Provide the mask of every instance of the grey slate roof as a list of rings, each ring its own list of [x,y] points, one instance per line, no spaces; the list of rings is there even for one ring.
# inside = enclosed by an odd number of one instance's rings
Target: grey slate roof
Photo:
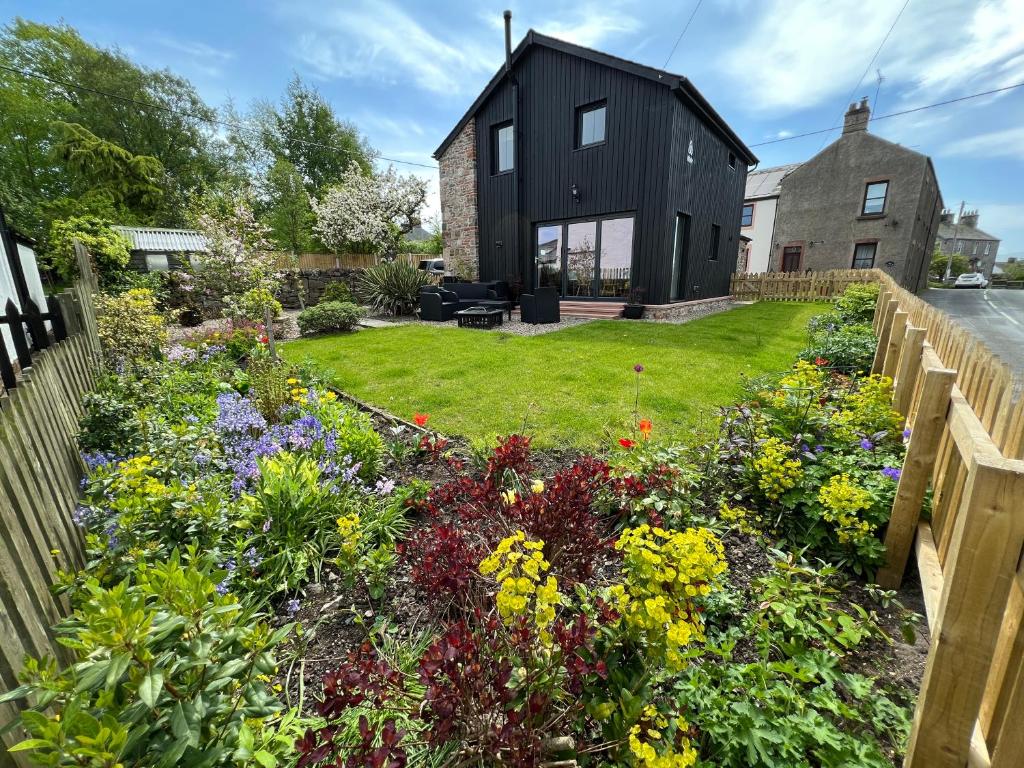
[[[943,222],[940,222],[937,234],[938,238],[943,240],[952,239],[955,235],[958,240],[973,240],[1000,241],[1000,238],[989,234],[977,228],[962,224],[957,229],[955,224]]]
[[[776,197],[780,194],[781,182],[788,175],[803,163],[794,163],[787,165],[758,169],[747,174],[744,200]]]
[[[203,252],[207,250],[206,238],[200,233],[194,230],[140,227],[116,226],[112,228],[128,238],[132,244],[131,251],[148,251],[161,253],[190,252]]]

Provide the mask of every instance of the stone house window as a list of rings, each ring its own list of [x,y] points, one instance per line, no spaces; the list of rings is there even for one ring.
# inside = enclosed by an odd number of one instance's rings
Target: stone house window
[[[884,212],[889,181],[878,181],[866,184],[864,198],[862,208],[862,215],[878,215]]]
[[[752,226],[754,213],[755,204],[751,203],[749,204],[744,204],[742,209],[741,220],[741,227],[748,227]]]
[[[872,242],[855,243],[852,266],[853,269],[871,269],[874,265],[877,248],[877,242]]]

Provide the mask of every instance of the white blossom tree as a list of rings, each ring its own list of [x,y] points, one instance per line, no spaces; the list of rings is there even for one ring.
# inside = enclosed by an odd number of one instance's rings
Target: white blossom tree
[[[317,220],[314,229],[325,245],[338,253],[356,244],[375,253],[389,252],[394,250],[402,235],[412,229],[419,221],[418,216],[426,198],[426,181],[415,176],[399,176],[392,165],[383,173],[364,174],[357,164],[352,163],[348,168],[340,184],[331,188],[318,200],[314,199],[312,205]]]
[[[247,201],[240,197],[226,211],[210,204],[196,219],[196,227],[206,238],[207,251],[197,259],[194,282],[201,293],[212,300],[221,301],[227,296],[238,295],[254,289],[263,289],[274,293],[281,279],[276,265],[277,255],[270,251],[271,245],[268,239],[269,228],[258,221]]]

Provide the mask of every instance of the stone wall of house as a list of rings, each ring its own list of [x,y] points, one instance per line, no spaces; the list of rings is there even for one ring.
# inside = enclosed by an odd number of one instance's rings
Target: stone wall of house
[[[731,308],[733,304],[733,297],[726,296],[699,300],[659,305],[647,305],[644,317],[653,320],[673,322],[684,322],[720,312]]]
[[[442,216],[443,254],[447,270],[467,279],[476,280],[479,274],[477,185],[476,176],[477,167],[475,121],[471,119],[439,159],[440,199]]]

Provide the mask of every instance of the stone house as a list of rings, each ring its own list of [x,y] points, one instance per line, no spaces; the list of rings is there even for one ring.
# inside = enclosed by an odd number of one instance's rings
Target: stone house
[[[781,181],[769,267],[770,271],[799,271],[879,267],[889,273],[904,287],[915,292],[927,287],[928,271],[943,204],[934,168],[929,157],[869,133],[870,110],[866,99],[849,106],[840,138],[791,172]]]
[[[935,244],[937,249],[944,254],[957,253],[964,255],[974,272],[981,272],[991,280],[1000,243],[1000,239],[978,228],[979,214],[977,210],[963,212],[957,221],[954,212],[948,210],[942,212]]]
[[[745,255],[737,265],[737,272],[759,273],[768,271],[774,238],[777,205],[783,179],[799,167],[800,163],[754,170],[748,173],[741,217],[741,235],[746,236],[748,242]]]

